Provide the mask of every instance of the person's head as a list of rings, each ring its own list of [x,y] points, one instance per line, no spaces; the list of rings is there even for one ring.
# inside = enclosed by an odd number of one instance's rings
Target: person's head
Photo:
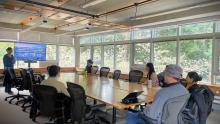
[[[90,59],[88,60],[87,61],[87,65],[92,65],[93,63],[94,62]]]
[[[50,77],[55,77],[59,75],[60,71],[60,67],[56,65],[52,65],[48,67],[47,68],[49,76]]]
[[[155,71],[154,67],[152,63],[147,63],[146,65],[146,69],[148,73],[149,77],[154,71],[155,73]]]
[[[164,82],[167,84],[177,83],[182,77],[183,70],[182,69],[180,66],[173,64],[169,64],[171,65],[167,65],[165,70],[164,71]]]
[[[194,71],[192,71],[188,73],[186,78],[186,82],[189,83],[197,83],[197,82],[202,80],[202,77],[198,75],[198,73]]]
[[[7,54],[10,54],[8,55],[12,54],[13,51],[11,47],[8,47],[6,50]]]

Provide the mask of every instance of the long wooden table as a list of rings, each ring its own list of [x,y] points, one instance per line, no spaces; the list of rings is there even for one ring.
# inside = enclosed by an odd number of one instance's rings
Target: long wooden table
[[[109,78],[104,77],[100,77],[92,75],[82,76],[84,75],[79,75],[75,73],[61,73],[60,77],[57,79],[63,82],[72,82],[81,85],[85,90],[87,96],[91,98],[102,102],[109,105],[113,106],[113,108],[112,123],[115,124],[116,122],[116,109],[126,109],[133,106],[138,105],[145,103],[151,102],[153,100],[154,96],[159,89],[160,88],[154,88],[148,89],[146,85],[139,84],[126,82],[122,80],[113,80]],[[131,92],[135,92],[133,91],[144,91],[142,95],[141,94],[139,98],[143,99],[143,101],[138,103],[132,104],[125,104],[121,103],[121,100],[127,95]]]

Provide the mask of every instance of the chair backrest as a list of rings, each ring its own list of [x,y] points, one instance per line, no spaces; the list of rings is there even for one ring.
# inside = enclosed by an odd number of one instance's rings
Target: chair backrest
[[[97,66],[93,66],[92,69],[92,74],[96,74],[99,69],[99,67]]]
[[[40,107],[40,112],[42,115],[49,116],[53,116],[55,114],[56,106],[57,91],[54,87],[43,85],[34,85],[33,88],[33,95],[35,99],[39,102],[40,106],[39,109]]]
[[[76,121],[80,122],[81,121],[85,118],[86,104],[86,97],[84,88],[81,86],[80,85],[69,82],[67,82],[67,87],[68,87],[67,89],[70,95],[71,99],[71,112],[72,118],[71,116],[72,121]]]
[[[140,82],[140,81],[143,76],[143,72],[138,70],[131,70],[129,73],[129,82],[133,82],[136,83]]]
[[[101,67],[100,72],[100,77],[107,77],[110,70],[110,68],[108,67]]]
[[[121,70],[115,70],[113,74],[113,78],[114,80],[118,80],[119,79],[121,74]]]
[[[161,118],[161,124],[179,124],[178,115],[179,117],[179,114],[183,111],[181,111],[186,104],[190,96],[190,94],[188,94],[180,96],[167,100],[163,108],[163,110]]]
[[[10,68],[12,69],[9,69],[7,70],[12,81],[15,81],[16,79],[16,75],[14,69]]]
[[[23,83],[23,88],[26,90],[30,90],[31,86],[31,83],[29,79],[27,78],[29,78],[28,73],[29,72],[25,69],[20,69],[20,73]]]

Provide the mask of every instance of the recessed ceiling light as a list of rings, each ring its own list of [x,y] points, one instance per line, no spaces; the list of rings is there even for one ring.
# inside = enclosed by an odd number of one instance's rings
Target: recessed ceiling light
[[[94,0],[92,1],[87,3],[82,6],[82,8],[87,8],[88,7],[93,6],[106,1],[107,0]]]

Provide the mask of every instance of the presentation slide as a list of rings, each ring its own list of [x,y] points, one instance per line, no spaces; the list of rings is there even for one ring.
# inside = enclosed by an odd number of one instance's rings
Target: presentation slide
[[[27,43],[15,43],[14,51],[14,55],[16,59],[16,60],[29,61],[46,61],[46,44],[40,43],[41,44]]]

